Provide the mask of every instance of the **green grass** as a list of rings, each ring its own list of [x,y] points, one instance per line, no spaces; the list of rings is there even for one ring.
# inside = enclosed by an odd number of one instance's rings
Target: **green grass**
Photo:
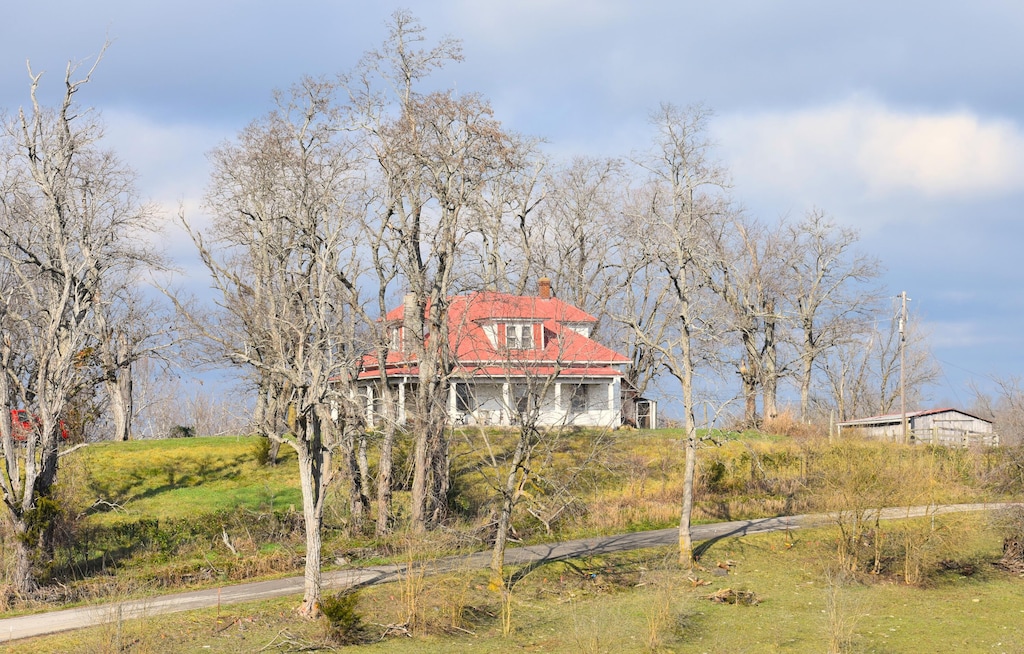
[[[540,651],[563,652],[824,652],[829,632],[824,567],[834,559],[834,533],[829,528],[718,541],[708,550],[693,578],[708,585],[697,585],[673,563],[675,552],[666,548],[545,565],[533,570],[514,586],[511,604],[511,634],[502,636],[500,594],[487,588],[486,573],[469,571],[414,584],[395,583],[361,590],[358,609],[368,627],[363,652],[453,652]],[[989,563],[999,557],[999,538],[977,518],[960,526],[963,536],[957,561],[970,565],[962,570],[932,573],[923,587],[905,586],[893,577],[864,576],[839,588],[841,612],[853,628],[849,652],[1021,652],[1024,641],[1024,580],[1000,571]],[[7,651],[28,652],[115,651],[115,640],[131,652],[190,652],[314,651],[330,651],[322,624],[302,621],[293,614],[294,598],[129,621],[118,627],[115,615],[95,629],[16,643]],[[417,587],[417,630],[413,637],[393,636],[376,643],[387,625],[405,622],[407,604],[404,589]],[[705,598],[725,587],[753,592],[761,602],[755,606],[716,604]],[[717,564],[729,562],[730,571],[723,575]]]
[[[117,505],[119,509],[98,513],[90,518],[94,524],[119,523],[142,517],[158,520],[188,519],[200,515],[239,509],[272,511],[292,506],[301,511],[301,496],[298,489],[294,454],[286,447],[282,447],[280,461],[276,467],[260,466],[255,459],[256,437],[206,437],[201,438],[97,444],[79,451],[72,472],[80,471],[83,478],[71,480],[83,501],[98,498]]]
[[[64,528],[53,577],[55,593],[48,604],[18,605],[18,611],[149,596],[153,594],[300,573],[304,546],[295,456],[285,447],[278,467],[258,466],[256,438],[219,437],[91,445],[62,459],[60,493],[72,518]],[[844,503],[874,506],[1003,499],[990,489],[1007,456],[999,452],[974,452],[853,442],[836,444],[746,433],[704,444],[699,451],[695,521],[702,522],[831,510]],[[547,531],[520,506],[515,519],[516,534],[525,542],[543,542],[677,525],[684,458],[678,431],[621,431],[605,437],[594,463],[577,475],[581,451],[590,453],[596,434],[580,431],[564,433],[543,456],[545,481],[529,486],[530,500],[543,500],[551,484],[574,475],[573,504]],[[486,525],[493,509],[494,491],[485,484],[481,469],[487,465],[473,433],[457,433],[453,445],[454,516],[448,526],[412,543],[402,529],[388,539],[369,539],[352,529],[343,484],[337,484],[329,494],[324,545],[325,565],[342,556],[355,565],[408,560],[410,550],[427,559],[486,546]],[[559,595],[561,604],[545,603],[555,588],[539,589],[533,601],[517,590],[518,613],[527,618],[536,604],[548,612],[572,608],[578,621],[588,621],[589,599]],[[402,602],[392,585],[391,598],[374,605],[375,590],[364,599],[381,624],[404,621],[382,607]],[[491,629],[501,606],[488,596],[476,601],[481,628]],[[515,440],[512,433],[492,430],[488,433],[498,461]],[[945,535],[921,545],[920,560],[933,566],[937,547],[956,540]],[[899,553],[883,556],[886,578],[897,578]],[[886,544],[911,533],[888,526],[878,531]],[[452,596],[473,595],[466,587],[430,583],[431,593],[445,587]],[[280,611],[279,629],[299,629],[289,611]],[[862,552],[858,564],[862,572],[870,566],[874,553]],[[660,565],[664,577],[685,585],[670,566]],[[405,509],[406,495],[399,489],[394,502],[400,516]],[[407,461],[399,456],[397,479],[406,479]],[[228,532],[237,555],[222,543],[223,532]],[[437,599],[439,616],[452,600]],[[560,643],[576,652],[587,643]],[[563,635],[573,626],[563,622],[555,627]],[[628,601],[617,593],[601,602]],[[682,621],[702,625],[699,614]],[[398,451],[407,453],[409,442],[399,442]],[[542,614],[536,630],[545,630]],[[610,649],[599,643],[590,649]],[[426,634],[422,643],[438,636]]]

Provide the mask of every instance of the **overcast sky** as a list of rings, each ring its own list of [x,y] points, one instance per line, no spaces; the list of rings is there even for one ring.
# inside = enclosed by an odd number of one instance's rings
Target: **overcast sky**
[[[140,173],[141,192],[166,208],[168,220],[180,202],[196,216],[208,169],[205,152],[269,109],[270,90],[287,86],[305,74],[331,74],[351,70],[363,52],[383,42],[387,17],[398,7],[410,9],[435,37],[449,35],[463,40],[465,61],[439,72],[432,83],[488,96],[503,123],[515,131],[544,138],[552,156],[626,155],[648,142],[647,116],[659,103],[704,104],[716,114],[711,125],[720,158],[732,172],[736,197],[751,213],[768,220],[818,207],[861,232],[863,248],[883,259],[888,290],[909,292],[912,308],[931,331],[933,348],[947,375],[930,404],[970,404],[967,382],[1022,373],[1024,366],[1024,273],[1020,264],[1024,232],[1024,3],[1011,1],[885,2],[635,0],[618,2],[599,0],[442,0],[391,5],[350,0],[262,1],[39,1],[7,4],[0,26],[0,107],[13,109],[27,102],[26,58],[45,73],[44,88],[51,98],[58,94],[65,63],[95,55],[106,38],[114,42],[80,101],[99,108],[108,126],[109,146]],[[166,240],[174,253],[185,244],[182,235],[169,231]]]

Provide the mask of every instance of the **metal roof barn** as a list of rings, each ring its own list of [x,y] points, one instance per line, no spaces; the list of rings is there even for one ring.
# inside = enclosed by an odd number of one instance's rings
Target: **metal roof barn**
[[[925,443],[961,447],[978,444],[994,446],[999,444],[999,437],[993,430],[992,422],[953,408],[940,408],[906,413],[911,443]],[[838,423],[839,435],[855,435],[878,440],[900,441],[902,437],[902,415],[898,413],[864,418]]]

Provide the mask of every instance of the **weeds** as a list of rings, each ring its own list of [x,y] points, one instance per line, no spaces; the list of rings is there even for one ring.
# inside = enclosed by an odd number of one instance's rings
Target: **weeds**
[[[660,650],[665,643],[666,632],[673,626],[674,604],[674,597],[668,584],[658,586],[656,591],[650,594],[644,612],[645,627],[644,636],[644,642],[646,649],[653,652]]]
[[[829,562],[824,564],[822,574],[825,584],[826,641],[828,654],[840,654],[849,651],[853,641],[857,620],[857,612],[848,589],[851,579],[850,575],[844,566]]]

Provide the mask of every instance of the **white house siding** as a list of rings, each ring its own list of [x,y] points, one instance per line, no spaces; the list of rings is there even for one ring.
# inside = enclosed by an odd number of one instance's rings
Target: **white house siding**
[[[616,428],[621,424],[621,378],[562,379],[551,385],[541,401],[537,424],[544,427],[573,426]],[[456,424],[510,426],[517,420],[515,379],[505,381],[468,379],[453,381],[449,393],[448,410],[451,421]],[[367,425],[372,427],[380,426],[380,395],[374,382],[364,382],[358,393],[361,403],[365,408]],[[409,395],[406,383],[399,382],[393,387],[398,421],[403,424],[406,419],[406,400]],[[574,386],[584,390],[582,406],[574,407],[571,399]],[[459,385],[464,385],[468,391],[460,391]],[[517,384],[526,385],[525,379]],[[534,385],[541,383],[534,379]]]
[[[621,419],[621,402],[620,379],[613,379],[560,381],[552,385],[541,399],[538,415],[538,425],[546,427],[565,426],[617,427]],[[507,382],[466,380],[453,383],[449,403],[449,412],[453,422],[461,424],[500,425],[513,425],[517,418],[516,401],[517,384],[514,380]],[[585,390],[584,406],[579,410],[573,410],[569,388],[577,385]],[[468,393],[468,407],[459,398],[459,393]],[[465,384],[468,391],[462,391],[457,388],[457,384]]]

